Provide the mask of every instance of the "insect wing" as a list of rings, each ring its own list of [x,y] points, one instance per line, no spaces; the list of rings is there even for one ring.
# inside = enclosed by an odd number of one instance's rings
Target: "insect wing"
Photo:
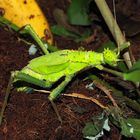
[[[43,56],[36,58],[30,61],[31,62],[27,65],[27,69],[28,68],[34,71],[35,72],[36,72],[43,75],[54,73],[56,73],[65,69],[69,64],[69,60],[67,56],[67,52],[69,51],[59,51],[57,52],[56,52]]]
[[[61,64],[48,66],[46,65],[42,65],[41,67],[41,65],[38,67],[34,67],[33,69],[29,68],[32,70],[35,72],[36,72],[42,75],[46,75],[54,73],[58,73],[58,72],[63,70],[66,69],[69,64],[70,63],[63,63]]]
[[[68,51],[64,50],[63,51],[59,51],[52,53],[50,53],[50,54],[38,57],[30,61],[28,65],[30,67],[34,67],[38,66],[43,65],[49,66],[62,64],[67,62],[68,60],[68,56],[67,58]]]

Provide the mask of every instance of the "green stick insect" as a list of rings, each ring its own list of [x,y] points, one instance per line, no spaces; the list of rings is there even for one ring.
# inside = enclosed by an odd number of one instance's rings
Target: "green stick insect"
[[[82,70],[86,70],[87,68],[91,68],[95,67],[99,69],[103,69],[102,65],[107,64],[111,66],[117,66],[118,56],[116,52],[109,49],[104,49],[103,53],[98,53],[93,51],[63,50],[58,51],[51,53],[47,53],[49,52],[45,50],[43,42],[40,39],[29,25],[28,24],[25,28],[26,32],[30,33],[32,36],[37,42],[45,54],[45,55],[36,58],[30,61],[29,64],[19,71],[16,71],[12,72],[11,77],[7,90],[4,103],[1,112],[1,121],[7,102],[11,87],[11,82],[14,83],[23,82],[28,84],[17,88],[20,90],[29,91],[34,89],[32,86],[30,87],[26,85],[35,85],[45,89],[49,89],[58,81],[62,78],[64,78],[64,80],[55,88],[51,91],[49,96],[48,97],[49,100],[52,104],[54,109],[57,114],[59,120],[62,121],[60,116],[53,101],[59,96],[64,89],[69,83],[76,74]]]

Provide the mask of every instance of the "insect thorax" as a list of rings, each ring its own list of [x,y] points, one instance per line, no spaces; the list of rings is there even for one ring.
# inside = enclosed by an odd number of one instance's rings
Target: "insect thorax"
[[[75,62],[86,63],[90,65],[95,65],[93,66],[100,65],[102,63],[104,63],[103,58],[103,54],[102,53],[98,53],[93,51],[71,51],[71,53],[68,53],[68,57],[71,62]]]

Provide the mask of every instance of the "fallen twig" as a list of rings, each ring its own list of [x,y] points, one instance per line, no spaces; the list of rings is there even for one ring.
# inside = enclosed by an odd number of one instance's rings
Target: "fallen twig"
[[[109,108],[105,106],[96,99],[95,98],[86,96],[80,93],[71,93],[67,94],[61,94],[61,95],[69,97],[73,97],[82,99],[89,100],[93,102],[102,108],[108,110]],[[50,91],[42,90],[40,90],[34,89],[34,91],[45,93],[50,93]]]
[[[112,96],[111,94],[112,90],[110,89],[109,89],[102,84],[95,80],[93,80],[93,82],[97,88],[101,89],[108,97],[112,102],[112,103],[115,107],[119,107],[118,106],[116,102]]]
[[[68,94],[63,94],[61,95],[72,97],[76,97],[77,98],[89,100],[93,102],[99,106],[104,109],[108,109],[108,107],[107,107],[102,104],[96,99],[92,97],[89,97],[79,93],[72,93]]]

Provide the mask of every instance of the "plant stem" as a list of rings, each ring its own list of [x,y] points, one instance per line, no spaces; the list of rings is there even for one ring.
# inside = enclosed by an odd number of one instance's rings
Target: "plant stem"
[[[119,46],[125,42],[126,42],[124,37],[118,25],[111,12],[105,0],[95,0],[96,3],[105,21],[108,26],[108,27],[117,43],[118,43],[118,47]]]
[[[95,0],[95,2],[99,9],[107,25],[115,40],[119,48],[119,50],[121,50],[124,48],[121,48],[121,44],[123,47],[124,42],[126,45],[126,40],[119,27],[110,10],[105,0]],[[123,56],[128,67],[129,69],[132,65],[132,63],[130,57],[129,52],[126,52]]]
[[[120,77],[123,78],[123,73],[121,72],[117,72],[119,71],[114,70],[104,67],[103,66],[103,70],[112,74]]]

